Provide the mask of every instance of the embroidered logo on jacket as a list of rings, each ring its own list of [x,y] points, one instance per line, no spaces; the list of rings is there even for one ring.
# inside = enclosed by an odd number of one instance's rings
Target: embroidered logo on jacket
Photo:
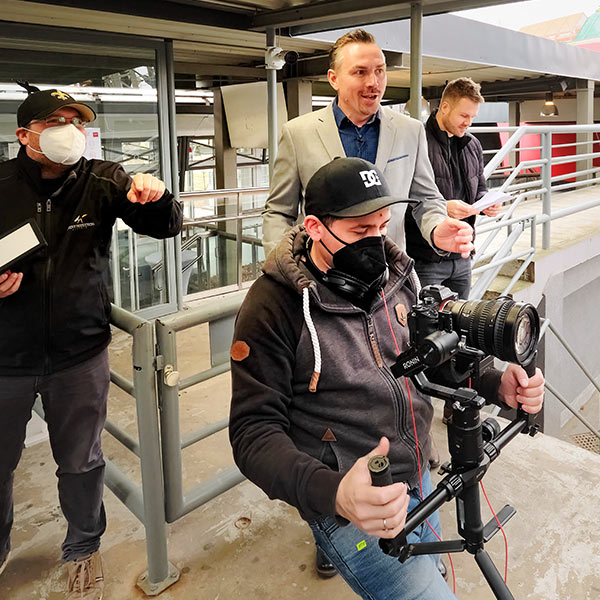
[[[235,361],[242,361],[248,357],[250,353],[250,348],[246,342],[240,340],[236,340],[232,345],[230,350],[230,354],[231,358]]]
[[[86,212],[83,214],[79,215],[74,219],[73,223],[68,227],[67,231],[86,229],[95,226],[95,223],[87,221],[88,216]]]

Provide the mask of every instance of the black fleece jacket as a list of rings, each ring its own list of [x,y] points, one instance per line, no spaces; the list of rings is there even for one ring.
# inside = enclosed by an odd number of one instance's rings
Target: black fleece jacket
[[[48,374],[74,365],[94,356],[106,347],[110,340],[110,303],[103,279],[107,271],[111,236],[115,219],[119,217],[136,232],[158,238],[174,237],[182,228],[182,207],[167,190],[159,201],[143,205],[129,202],[126,196],[132,180],[119,164],[107,161],[80,159],[69,171],[62,185],[48,197],[41,175],[40,164],[27,156],[22,147],[16,159],[0,163],[0,235],[32,218],[36,220],[47,242],[47,248],[32,255],[15,265],[13,271],[23,272],[21,287],[17,292],[0,300],[0,375],[11,376]]]
[[[479,140],[469,133],[460,138],[455,136],[451,138],[439,127],[436,118],[437,111],[430,115],[425,126],[428,146],[428,155],[433,168],[436,184],[445,200],[459,199],[469,204],[473,204],[483,196],[487,190],[484,174],[483,151]],[[437,262],[460,258],[460,254],[452,253],[441,255],[435,252],[423,238],[409,207],[406,212],[405,223],[406,251],[412,258],[429,262]],[[474,228],[476,215],[463,219]],[[456,180],[458,176],[463,184],[457,187]]]

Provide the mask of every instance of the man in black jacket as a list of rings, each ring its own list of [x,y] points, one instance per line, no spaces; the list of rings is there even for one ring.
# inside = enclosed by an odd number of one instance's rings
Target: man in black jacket
[[[53,453],[56,462],[60,505],[69,527],[61,550],[68,567],[68,598],[101,599],[103,580],[99,546],[106,522],[102,499],[104,466],[100,436],[104,424],[109,383],[108,346],[110,339],[110,303],[102,278],[107,269],[111,235],[116,218],[120,218],[136,232],[163,239],[178,234],[182,224],[182,208],[160,180],[148,174],[137,174],[132,180],[118,163],[81,158],[85,148],[84,125],[96,118],[93,110],[60,90],[33,91],[18,108],[16,134],[22,146],[16,158],[0,164],[0,237],[28,220],[35,219],[47,243],[44,249],[18,262],[17,268],[0,273],[0,570],[7,565],[13,516],[13,474],[21,455],[27,425],[36,395],[41,394]]]
[[[472,205],[486,193],[487,189],[483,171],[483,154],[480,142],[466,131],[477,115],[480,105],[484,100],[480,93],[480,85],[467,78],[459,78],[448,83],[443,92],[439,109],[431,114],[425,126],[429,157],[435,176],[435,181],[442,195],[447,201],[447,212],[450,217],[466,221],[474,228],[476,215]],[[423,238],[409,208],[406,215],[405,228],[407,253],[415,260],[415,268],[423,286],[433,284],[443,284],[458,294],[460,298],[468,298],[471,285],[471,257],[465,258],[455,252],[444,256],[437,254]],[[492,205],[482,212],[489,216],[496,216],[500,211],[500,205]]]

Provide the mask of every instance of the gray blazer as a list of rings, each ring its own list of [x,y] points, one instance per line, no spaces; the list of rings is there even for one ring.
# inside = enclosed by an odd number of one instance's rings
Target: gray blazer
[[[312,175],[322,166],[336,157],[345,156],[331,104],[325,108],[293,119],[284,125],[273,170],[270,192],[263,214],[263,241],[266,255],[274,248],[286,230],[302,220],[303,197],[306,186]],[[376,162],[376,166],[382,171],[393,194],[401,198],[409,198],[420,202],[414,206],[414,216],[424,238],[431,241],[432,229],[447,217],[445,202],[435,183],[433,171],[429,161],[424,127],[420,122],[395,112],[388,108],[381,107],[381,123]],[[388,236],[404,249],[404,215],[407,204],[392,205],[392,219],[388,228]]]

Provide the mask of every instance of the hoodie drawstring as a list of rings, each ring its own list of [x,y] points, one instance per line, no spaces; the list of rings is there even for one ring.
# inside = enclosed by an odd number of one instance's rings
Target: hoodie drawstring
[[[306,324],[309,331],[314,353],[314,368],[309,385],[309,391],[314,393],[317,389],[318,382],[321,371],[321,355],[318,337],[310,312],[309,299],[309,291],[308,287],[305,287],[302,292],[303,296],[303,313]]]
[[[410,272],[409,276],[411,280],[411,281],[415,287],[415,293],[417,302],[418,302],[421,289],[421,284],[418,275],[414,269],[413,267]]]

